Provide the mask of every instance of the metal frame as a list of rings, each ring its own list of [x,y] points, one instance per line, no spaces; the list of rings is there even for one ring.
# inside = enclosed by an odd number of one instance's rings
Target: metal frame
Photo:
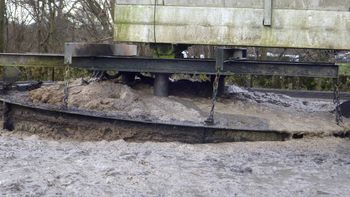
[[[233,56],[237,49],[218,48],[217,59],[160,59],[136,57],[116,56],[100,56],[92,54],[83,56],[76,54],[68,54],[70,61],[69,66],[83,69],[104,71],[111,70],[118,71],[122,73],[134,73],[145,72],[154,73],[156,77],[155,82],[155,96],[167,96],[168,92],[168,75],[174,73],[197,74],[201,74],[223,76],[238,74],[263,75],[291,76],[298,77],[307,77],[338,78],[338,73],[339,69],[338,65],[327,63],[310,63],[288,62],[262,61],[258,61],[238,59]],[[127,122],[136,124],[143,123],[153,126],[161,125],[167,128],[178,126],[182,128],[192,130],[201,131],[205,130],[211,133],[219,130],[232,133],[238,130],[236,129],[212,127],[198,123],[194,126],[190,124],[185,126],[184,123],[157,123],[138,120],[127,120],[120,117],[108,117],[104,114],[97,114],[87,111],[80,111],[61,109],[51,109],[46,107],[32,106],[21,103],[17,103],[11,99],[2,98],[3,104],[3,114],[4,128],[11,130],[13,126],[11,123],[12,119],[11,112],[13,107],[20,107],[24,108],[56,115],[61,114],[65,116],[76,116],[80,118],[94,118],[102,120]],[[0,54],[0,66],[58,67],[63,68],[67,66],[64,61],[67,54]],[[267,131],[281,138],[285,138],[284,133]],[[245,128],[241,128],[239,132],[250,132],[255,131]],[[213,139],[205,139],[206,142]]]
[[[90,70],[114,70],[124,72],[139,72],[162,73],[175,73],[198,74],[204,74],[215,75],[216,72],[215,67],[216,61],[213,59],[164,59],[146,58],[134,57],[112,56],[102,56],[92,57],[73,57],[72,63],[72,67],[82,68]],[[224,75],[243,74],[262,75],[290,76],[299,77],[309,77],[332,78],[337,78],[339,66],[331,63],[310,63],[288,62],[266,61],[244,60],[225,60],[221,74]],[[0,56],[0,66],[15,66],[38,67],[64,67],[64,55],[60,54],[6,54],[2,53]]]
[[[126,72],[142,72],[165,73],[175,73],[198,74],[206,74],[215,75],[216,71],[215,68],[216,60],[185,59],[160,59],[138,58],[112,57],[93,57],[89,58],[81,57],[77,57],[73,59],[72,66],[92,70],[116,70]],[[303,63],[285,62],[263,61],[241,60],[229,60],[224,62],[224,63],[221,73],[223,75],[244,74],[261,75],[295,76],[296,77],[313,77],[336,78],[338,77],[338,66],[333,64],[325,63]]]
[[[106,71],[110,70],[117,71],[121,73],[155,73],[154,94],[165,98],[168,94],[169,75],[177,73],[186,74],[195,74],[220,75],[220,83],[218,87],[223,93],[225,76],[237,74],[262,75],[290,76],[299,77],[338,78],[339,66],[334,64],[326,63],[310,63],[288,62],[262,61],[247,60],[244,58],[245,50],[243,49],[217,48],[216,59],[161,59],[123,56],[100,56],[106,52],[110,55],[112,52],[109,45],[87,45],[67,44],[64,56],[61,54],[0,54],[0,65],[7,66],[26,66],[49,67],[62,67],[68,65],[73,67],[96,71]],[[85,55],[83,51],[87,51]]]

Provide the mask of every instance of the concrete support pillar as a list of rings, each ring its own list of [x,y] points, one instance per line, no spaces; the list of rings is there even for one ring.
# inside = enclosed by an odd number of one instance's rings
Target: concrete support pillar
[[[167,97],[169,94],[169,74],[159,73],[158,72],[155,76],[154,87],[154,95],[160,97]]]

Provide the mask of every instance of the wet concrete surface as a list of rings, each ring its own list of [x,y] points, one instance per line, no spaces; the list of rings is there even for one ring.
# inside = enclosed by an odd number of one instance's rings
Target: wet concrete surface
[[[44,138],[0,131],[0,196],[150,196],[347,196],[350,192],[350,139],[327,138],[295,140],[284,142],[231,143],[194,145],[177,143],[129,143],[122,140],[109,142],[105,141],[89,142],[62,140],[51,140]]]

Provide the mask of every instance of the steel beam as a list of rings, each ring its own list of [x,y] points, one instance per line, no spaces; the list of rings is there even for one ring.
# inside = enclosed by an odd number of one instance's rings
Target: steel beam
[[[115,70],[123,72],[139,72],[162,73],[175,73],[198,74],[204,74],[215,75],[216,73],[215,67],[216,61],[214,60],[188,59],[160,59],[138,58],[114,57],[97,57],[91,58],[81,57],[73,58],[73,62],[72,66],[92,70]],[[244,74],[261,75],[291,76],[302,77],[338,78],[338,66],[330,63],[304,63],[284,62],[262,61],[240,60],[235,60],[233,61],[225,61],[221,74],[222,75]]]
[[[65,43],[65,47],[64,52],[65,59],[64,60],[65,64],[71,64],[72,62],[72,58],[75,57],[84,57],[105,56],[136,56],[138,52],[137,45],[131,45],[120,43],[122,44],[102,44],[80,43]]]
[[[95,56],[99,56],[103,55],[108,56],[112,56],[113,54],[112,48],[111,45],[107,44],[98,44],[78,43],[65,43],[64,54],[65,57],[64,62],[66,64],[71,64],[72,62],[72,57],[77,56],[84,56],[88,57]]]
[[[72,62],[72,67],[82,68],[90,70],[110,70],[124,72],[139,72],[162,73],[175,73],[198,74],[202,74],[215,75],[216,72],[215,67],[216,61],[212,59],[164,59],[144,58],[128,57],[108,56],[101,57],[73,57]],[[327,63],[304,63],[286,62],[264,61],[240,60],[230,60],[224,62],[224,65],[220,75],[246,74],[259,75],[293,76],[300,77],[305,77],[338,78],[338,65]],[[14,66],[37,67],[64,67],[64,55],[60,54],[0,54],[0,66]]]
[[[242,60],[244,61],[230,61],[226,62],[224,67],[224,71],[228,73],[230,72],[238,74],[264,75],[283,76],[304,77],[337,78],[338,76],[338,66],[334,64],[328,63],[303,63],[287,62],[265,61],[249,61]]]

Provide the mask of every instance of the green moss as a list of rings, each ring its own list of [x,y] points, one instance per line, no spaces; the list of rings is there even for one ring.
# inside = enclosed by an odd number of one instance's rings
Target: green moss
[[[152,21],[152,25],[153,23],[153,7],[148,7],[140,5],[127,5],[123,6],[119,5],[121,6],[116,6],[114,20],[115,18],[114,30],[115,28],[114,37],[114,41],[133,41],[129,39],[137,37],[136,35],[140,32],[134,32],[132,26],[134,26],[140,24],[144,25],[148,23],[142,21]]]
[[[341,63],[343,64],[339,64],[339,75],[344,76],[350,76],[350,63]]]
[[[5,66],[22,67],[59,67],[64,67],[64,65],[62,61],[62,59],[57,59],[48,57],[46,58],[33,58],[28,60],[28,61],[21,63],[6,63],[0,62],[0,66]]]
[[[154,51],[154,55],[152,55],[156,58],[160,58],[167,59],[175,58],[175,53],[173,45],[167,44],[157,44],[155,48],[153,49]]]
[[[115,27],[115,31],[114,40],[117,41],[127,41],[129,39],[130,25],[128,24],[117,24],[119,25]]]

